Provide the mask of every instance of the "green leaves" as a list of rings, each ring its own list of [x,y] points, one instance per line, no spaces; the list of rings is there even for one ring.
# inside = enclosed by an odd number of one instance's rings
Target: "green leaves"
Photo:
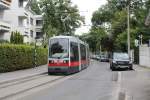
[[[32,11],[33,11],[38,15],[42,14],[42,13],[39,6],[39,2],[36,0],[31,0],[30,6]]]
[[[22,45],[8,44],[0,44],[0,73],[3,72],[13,71],[22,69],[34,67],[34,47],[26,45]],[[37,48],[37,65],[42,65],[47,63],[47,49],[41,48]]]
[[[70,0],[43,0],[40,2],[40,6],[42,10],[43,14],[44,22],[43,31],[49,36],[51,36],[51,34],[58,35],[69,35],[67,34],[71,35],[74,35],[74,32],[76,28],[80,27],[81,23],[83,22],[84,18],[80,16],[77,6],[73,6]]]
[[[23,36],[19,34],[21,33],[17,31],[13,32],[11,32],[10,42],[14,44],[23,44]]]
[[[107,4],[103,6],[93,13],[92,21],[93,27],[99,27],[97,26],[104,27],[105,31],[107,34],[109,38],[112,42],[112,48],[113,50],[117,50],[119,49],[123,51],[127,50],[127,5],[131,6],[130,7],[130,25],[131,43],[131,47],[133,50],[134,46],[134,41],[137,36],[138,38],[139,33],[142,33],[144,42],[146,42],[146,38],[147,40],[149,36],[146,35],[150,29],[150,28],[146,27],[145,28],[144,22],[145,24],[145,19],[148,13],[148,10],[150,2],[149,0],[107,0],[108,2]],[[107,42],[105,39],[103,40]],[[126,2],[127,1],[129,2]]]

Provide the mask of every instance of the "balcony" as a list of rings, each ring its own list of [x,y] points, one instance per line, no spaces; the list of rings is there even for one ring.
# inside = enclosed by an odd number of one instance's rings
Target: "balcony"
[[[11,0],[0,0],[0,9],[9,9],[9,8],[11,4]]]
[[[11,27],[9,23],[8,22],[0,21],[0,31],[3,32],[9,32]]]
[[[36,15],[35,18],[35,27],[38,31],[40,29],[41,31],[43,24],[43,20],[42,15]]]

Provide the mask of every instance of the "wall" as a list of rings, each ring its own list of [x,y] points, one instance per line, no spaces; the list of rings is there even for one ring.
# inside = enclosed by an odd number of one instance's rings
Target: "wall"
[[[144,46],[140,46],[139,51],[139,63],[141,66],[150,67],[150,47]]]

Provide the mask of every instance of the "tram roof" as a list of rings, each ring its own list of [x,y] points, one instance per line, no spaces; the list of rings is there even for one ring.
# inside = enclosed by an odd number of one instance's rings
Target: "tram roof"
[[[86,43],[82,41],[77,37],[71,36],[67,36],[59,35],[61,36],[56,36],[49,38],[51,39],[64,38],[72,40],[70,41],[79,42],[84,44]]]
[[[88,44],[84,42],[77,37],[71,36],[67,36],[59,35],[61,36],[56,36],[49,38],[51,39],[64,38],[70,39],[71,41],[78,42],[82,44],[83,44],[87,45]]]
[[[62,38],[75,39],[77,40],[79,38],[72,36],[67,36],[59,35],[61,36],[56,36],[49,38],[51,39]]]

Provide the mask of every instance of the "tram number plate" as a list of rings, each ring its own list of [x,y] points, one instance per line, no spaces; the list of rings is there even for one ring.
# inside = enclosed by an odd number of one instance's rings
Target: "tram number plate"
[[[58,63],[63,63],[63,60],[54,60],[54,63],[60,64]]]

